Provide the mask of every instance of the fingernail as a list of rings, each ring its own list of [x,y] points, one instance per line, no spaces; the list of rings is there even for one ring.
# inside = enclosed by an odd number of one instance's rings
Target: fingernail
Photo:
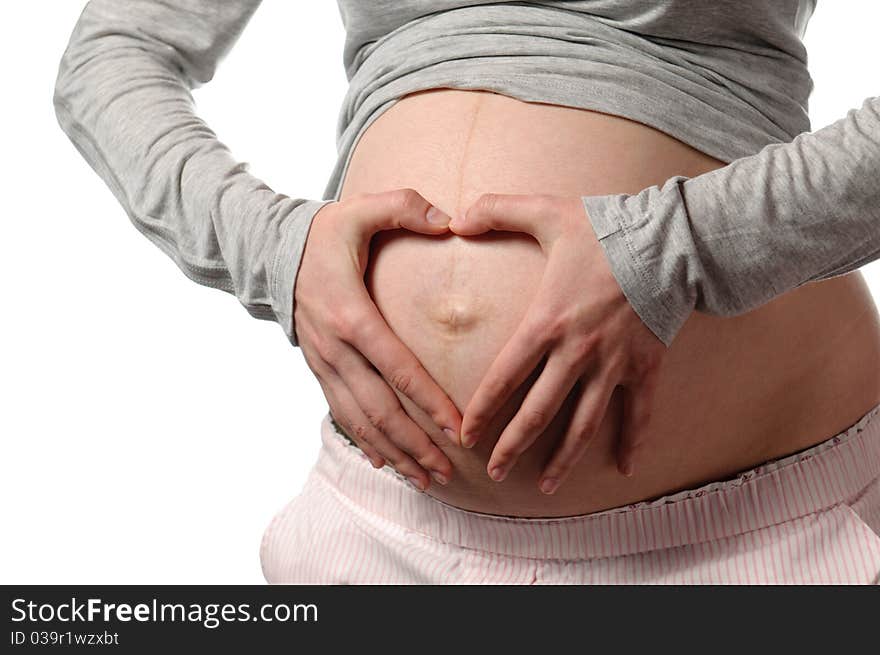
[[[628,461],[623,464],[622,470],[623,474],[627,477],[632,477],[633,473],[633,464]]]
[[[424,491],[425,487],[421,480],[413,476],[406,477],[412,485],[416,487],[420,491]]]
[[[380,469],[384,467],[385,463],[385,461],[380,459],[375,459],[371,460],[371,462],[374,467],[375,468]]]
[[[492,479],[498,482],[502,481],[505,476],[505,472],[503,467],[497,466],[490,469],[489,474]]]
[[[443,431],[445,434],[453,444],[457,444],[458,440],[455,431],[449,428],[443,428]]]
[[[471,435],[462,435],[461,442],[463,447],[470,448],[474,446],[477,440],[475,436]]]
[[[448,482],[448,478],[443,474],[438,471],[431,471],[432,477],[440,484],[445,486]]]
[[[432,205],[426,213],[426,221],[432,224],[441,225],[449,224],[450,217],[437,208]]]
[[[557,478],[545,478],[541,483],[540,488],[543,493],[548,494],[552,494],[556,491],[559,486],[560,482]]]

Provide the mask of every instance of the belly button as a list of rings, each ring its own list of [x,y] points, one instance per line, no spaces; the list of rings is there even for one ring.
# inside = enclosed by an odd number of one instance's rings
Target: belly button
[[[431,319],[446,331],[450,333],[462,333],[470,330],[477,324],[480,318],[480,311],[473,299],[447,298],[436,303],[431,312]]]

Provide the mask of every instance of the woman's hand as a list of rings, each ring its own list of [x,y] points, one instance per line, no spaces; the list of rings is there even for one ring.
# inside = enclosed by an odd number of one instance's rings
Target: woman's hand
[[[294,323],[299,344],[308,364],[321,385],[334,417],[378,469],[387,462],[423,491],[431,484],[428,473],[443,485],[452,477],[452,464],[431,438],[406,413],[393,389],[401,392],[433,419],[439,436],[457,445],[461,417],[454,404],[387,324],[366,289],[364,275],[368,263],[370,239],[379,230],[405,228],[425,235],[446,233],[449,217],[442,213],[425,215],[432,205],[413,189],[400,189],[388,192],[361,194],[323,206],[314,216],[296,282],[294,294]]]
[[[535,236],[548,260],[537,294],[516,331],[494,361],[465,410],[462,425],[462,444],[470,448],[513,392],[524,382],[545,356],[548,361],[517,412],[501,434],[486,467],[493,480],[503,480],[518,458],[548,426],[579,378],[582,383],[569,426],[538,481],[541,491],[553,494],[583,454],[602,421],[614,389],[618,385],[624,388],[624,410],[616,462],[621,473],[632,476],[634,452],[644,441],[660,365],[667,348],[633,311],[612,273],[579,197],[540,195],[484,194],[470,207],[465,217],[454,217],[448,229],[461,236],[477,235],[490,230],[525,232]]]

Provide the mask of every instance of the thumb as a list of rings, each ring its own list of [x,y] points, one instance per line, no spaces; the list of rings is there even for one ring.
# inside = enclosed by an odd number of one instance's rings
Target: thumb
[[[366,194],[353,199],[352,216],[353,227],[361,237],[369,237],[382,230],[405,229],[424,234],[440,234],[447,231],[450,217],[434,206],[414,189],[403,188],[381,193]]]
[[[423,216],[421,221],[417,221],[410,229],[417,231],[422,231],[425,233],[435,233],[447,231],[451,217],[434,205],[431,205]]]
[[[558,213],[558,209],[549,197],[529,194],[505,194],[487,193],[480,196],[470,207],[464,216],[456,216],[449,224],[449,230],[463,236],[476,235],[492,230],[520,232],[531,234],[540,242],[551,235],[547,233],[554,215]]]

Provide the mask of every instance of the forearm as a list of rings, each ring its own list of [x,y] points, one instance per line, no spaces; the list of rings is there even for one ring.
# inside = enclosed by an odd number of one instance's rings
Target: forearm
[[[725,167],[693,178],[676,177],[636,194],[583,197],[585,208],[616,277],[636,312],[667,346],[694,309],[714,315],[729,316],[747,312],[800,285],[849,272],[880,256],[880,185],[876,182],[880,163],[880,98],[872,98],[837,122],[814,133],[802,133],[790,143],[769,145],[755,155],[737,160]]]
[[[234,294],[253,317],[278,321],[293,344],[297,346],[292,321],[293,283],[312,217],[326,201],[309,201],[278,194],[247,172],[247,165],[237,161],[195,112],[191,89],[211,79],[220,60],[230,49],[258,5],[259,1],[213,2],[191,0],[183,3],[92,1],[84,8],[59,67],[54,100],[58,122],[77,148],[112,191],[138,229],[172,259],[192,281]]]

